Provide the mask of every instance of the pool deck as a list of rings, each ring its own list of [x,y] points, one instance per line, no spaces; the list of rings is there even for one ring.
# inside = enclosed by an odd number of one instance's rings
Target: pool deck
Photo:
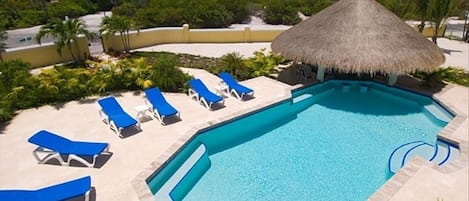
[[[155,118],[147,118],[142,124],[142,131],[131,130],[125,132],[126,137],[120,138],[103,123],[99,120],[97,100],[100,97],[90,97],[80,101],[74,101],[55,106],[47,106],[21,111],[0,133],[0,189],[10,188],[20,188],[33,189],[89,175],[91,176],[94,189],[91,200],[120,200],[124,201],[143,200],[150,200],[148,187],[142,186],[142,180],[156,168],[197,130],[250,112],[290,97],[290,90],[298,86],[292,86],[264,77],[260,77],[242,82],[255,90],[255,98],[242,102],[232,97],[225,98],[225,107],[210,111],[193,101],[185,94],[165,93],[166,99],[181,112],[181,121],[175,121],[163,127]],[[435,200],[440,199],[458,201],[468,201],[468,149],[469,129],[467,117],[469,112],[469,88],[450,84],[432,96],[458,113],[457,118],[441,134],[459,143],[461,147],[462,157],[446,167],[436,167],[420,159],[416,158],[372,196],[369,200]],[[38,164],[32,155],[35,146],[26,141],[32,134],[41,129],[47,129],[74,140],[108,142],[112,156],[98,157],[97,168],[78,167],[76,164],[70,167],[53,164]],[[113,93],[126,111],[133,116],[137,114],[135,107],[144,104],[143,93],[124,92]],[[183,68],[183,71],[203,80],[212,91],[220,80],[215,76],[203,70]]]
[[[189,98],[186,94],[170,93],[165,93],[166,99],[180,111],[182,120],[163,126],[154,118],[141,124],[142,132],[130,129],[124,138],[119,138],[107,125],[100,121],[98,113],[99,106],[95,103],[98,97],[92,97],[79,101],[73,101],[57,106],[45,106],[38,108],[21,111],[0,133],[0,189],[12,189],[18,188],[33,189],[54,184],[88,175],[92,177],[92,185],[95,189],[96,200],[116,200],[129,201],[138,200],[138,195],[131,184],[132,180],[155,161],[187,133],[196,128],[236,116],[290,97],[290,86],[265,77],[260,77],[241,82],[255,90],[254,98],[243,102],[231,97],[225,98],[225,107],[210,111]],[[86,141],[108,142],[110,146],[111,157],[106,156],[99,158],[97,164],[98,168],[90,168],[74,166],[70,167],[51,164],[38,164],[32,154],[36,146],[27,142],[28,138],[40,129],[47,129],[70,139]],[[135,107],[144,104],[143,93],[125,92],[114,94],[124,109],[135,118],[136,112]],[[220,80],[218,77],[203,70],[193,69],[182,69],[195,77],[201,78],[212,91]]]

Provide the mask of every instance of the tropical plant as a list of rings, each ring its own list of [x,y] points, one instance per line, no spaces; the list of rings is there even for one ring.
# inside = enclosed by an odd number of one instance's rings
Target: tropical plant
[[[0,62],[3,62],[3,58],[2,56],[5,51],[6,47],[6,45],[4,41],[8,38],[7,32],[3,29],[5,28],[0,27]]]
[[[77,41],[79,35],[83,35],[89,39],[93,39],[94,35],[86,29],[86,24],[82,21],[76,18],[63,21],[57,18],[54,18],[49,22],[45,25],[41,26],[41,27],[35,38],[38,43],[41,44],[41,39],[46,36],[51,36],[56,39],[55,43],[57,48],[57,52],[62,56],[62,49],[65,45],[69,51],[75,62],[80,58],[80,55],[75,56],[72,49],[72,44],[79,53],[80,52],[79,47]]]
[[[140,67],[138,72],[136,72],[138,75],[137,84],[143,88],[147,88],[151,86],[157,86],[161,89],[165,91],[177,92],[184,88],[186,83],[189,81],[190,77],[182,72],[177,66],[178,63],[174,56],[164,55],[158,57],[151,66],[145,67],[144,62],[140,61]]]
[[[260,50],[262,51],[258,51],[254,52],[254,56],[249,58],[245,61],[245,65],[249,68],[251,73],[250,77],[267,76],[268,76],[276,71],[276,68],[278,64],[284,62],[284,58],[278,55],[276,55],[271,52],[270,51],[267,55],[264,53],[265,49]]]
[[[423,86],[430,87],[436,84],[441,84],[443,80],[444,81],[461,85],[469,87],[469,73],[465,72],[463,68],[454,67],[448,66],[450,67],[440,68],[432,72],[427,73],[421,72],[414,73],[413,76],[418,78],[421,79],[421,85]]]
[[[230,53],[223,55],[220,59],[220,64],[215,73],[217,74],[223,71],[229,72],[237,78],[241,80],[243,80],[250,77],[250,72],[239,53]]]
[[[437,38],[441,28],[449,14],[452,10],[453,9],[452,0],[429,0],[428,5],[428,15],[429,19],[433,22],[434,26],[432,40],[436,45],[437,43]]]
[[[131,30],[135,30],[139,31],[139,28],[133,20],[129,17],[116,15],[112,15],[111,17],[107,16],[104,17],[101,23],[101,24],[99,32],[106,37],[108,37],[117,33],[119,33],[124,50],[124,52],[128,52],[129,51],[131,46],[130,43],[130,32]]]

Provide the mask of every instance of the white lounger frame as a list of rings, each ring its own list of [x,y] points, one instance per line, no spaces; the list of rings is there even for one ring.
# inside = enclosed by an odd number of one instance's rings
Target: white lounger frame
[[[108,124],[112,131],[113,130],[120,138],[125,137],[122,134],[122,132],[124,128],[120,127],[118,128],[114,122],[115,121],[111,121],[108,115],[102,111],[102,109],[99,110],[99,114],[101,121],[102,121],[107,124]],[[140,120],[137,118],[137,127],[140,131],[141,129]]]
[[[54,151],[43,147],[38,146],[33,152],[33,155],[40,164],[43,164],[52,159],[56,159],[60,164],[61,165],[65,165],[70,166],[70,161],[75,160],[79,162],[88,167],[94,167],[96,160],[96,159],[100,154],[93,155],[91,160],[93,161],[89,162],[82,157],[78,155],[72,154],[66,155],[68,156],[66,161],[65,162],[60,154],[60,153]],[[109,149],[110,145],[108,143],[108,146],[100,153],[105,153],[110,154]],[[41,153],[47,154],[42,158],[39,155]]]
[[[223,81],[219,82],[219,87],[220,85],[223,89],[224,88],[228,89],[229,93],[237,99],[240,100],[244,101],[244,96],[247,95],[252,96],[254,95],[254,91],[253,91],[249,93],[243,94],[245,93],[239,94],[236,90],[232,89],[230,90],[228,85]]]
[[[157,118],[159,120],[162,125],[165,125],[164,119],[166,116],[164,115],[160,115],[158,112],[148,100],[145,100],[145,104],[151,109],[148,109],[152,112],[156,119]],[[176,114],[179,119],[180,117],[180,115],[179,110]]]
[[[244,100],[245,95],[253,96],[254,95],[254,91],[249,93],[243,93],[240,95],[236,90],[232,89],[231,88],[230,92],[233,96],[239,100],[245,101]]]
[[[212,103],[208,103],[205,99],[206,98],[201,97],[197,92],[190,88],[189,87],[188,94],[191,99],[194,99],[201,104],[206,108],[209,110],[212,110],[212,108],[211,108],[213,104],[213,101]],[[221,103],[224,104],[224,99],[222,99]]]

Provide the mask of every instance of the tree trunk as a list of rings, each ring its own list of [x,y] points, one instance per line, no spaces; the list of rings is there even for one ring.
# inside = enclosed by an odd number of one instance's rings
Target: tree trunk
[[[127,51],[130,50],[130,35],[128,30],[126,31],[127,43]]]
[[[79,60],[81,57],[81,52],[79,47],[78,40],[76,37],[74,40],[75,41],[74,44],[76,50],[78,55],[77,54]],[[85,56],[84,59],[86,59]]]
[[[71,45],[67,45],[69,51],[74,61],[76,61],[76,58],[72,50],[72,49]]]
[[[425,20],[421,20],[421,22],[419,26],[418,27],[418,31],[421,33],[423,33],[423,31],[425,27]]]
[[[120,35],[121,41],[123,45],[124,51],[126,51],[126,46],[125,37],[123,32],[120,32]]]
[[[433,36],[432,35],[432,40],[436,45],[437,43],[438,34],[439,30],[439,25],[440,27],[439,23],[436,23]]]

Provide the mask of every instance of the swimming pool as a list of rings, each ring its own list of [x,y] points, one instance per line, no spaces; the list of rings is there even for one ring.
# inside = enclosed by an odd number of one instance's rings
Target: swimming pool
[[[431,99],[413,93],[371,82],[343,81],[330,81],[292,92],[293,98],[257,112],[201,132],[180,150],[178,154],[147,182],[157,200],[350,200],[364,200],[392,176],[388,166],[389,155],[400,145],[416,140],[432,144],[436,143],[436,135],[453,116]]]

